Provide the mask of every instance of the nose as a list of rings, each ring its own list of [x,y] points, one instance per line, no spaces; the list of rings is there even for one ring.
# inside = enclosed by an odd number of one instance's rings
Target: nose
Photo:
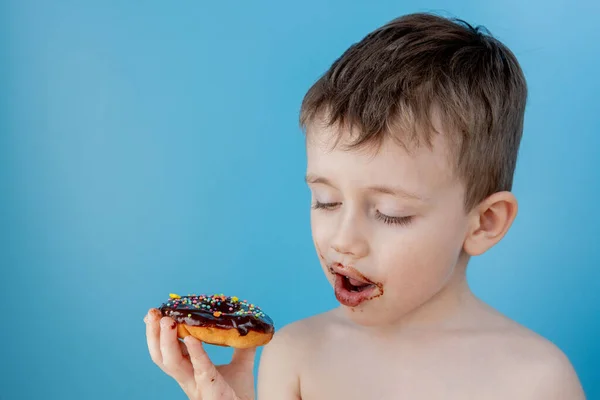
[[[365,229],[360,224],[356,217],[349,216],[341,221],[331,240],[331,248],[339,254],[350,256],[354,258],[361,258],[367,255],[369,250],[368,242],[365,233]]]

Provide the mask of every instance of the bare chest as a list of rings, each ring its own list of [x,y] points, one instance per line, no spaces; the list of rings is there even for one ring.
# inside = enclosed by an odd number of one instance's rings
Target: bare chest
[[[375,400],[408,399],[462,399],[509,399],[512,391],[511,384],[511,371],[507,370],[501,354],[488,350],[462,348],[458,346],[425,348],[405,346],[387,349],[381,348],[332,346],[329,350],[325,350],[311,357],[311,365],[306,365],[301,374],[301,395],[303,400],[332,399],[370,399]]]

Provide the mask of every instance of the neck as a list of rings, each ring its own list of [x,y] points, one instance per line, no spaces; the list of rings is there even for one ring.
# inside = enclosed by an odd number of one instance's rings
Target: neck
[[[481,302],[475,297],[468,284],[466,277],[466,267],[468,260],[462,258],[454,269],[443,288],[427,301],[409,313],[404,315],[399,319],[384,327],[370,327],[382,334],[390,333],[394,334],[411,331],[432,331],[466,329],[473,327],[476,322],[473,318],[481,308]]]

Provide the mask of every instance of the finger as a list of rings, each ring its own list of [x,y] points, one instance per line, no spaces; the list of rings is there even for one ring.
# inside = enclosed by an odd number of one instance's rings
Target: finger
[[[190,362],[183,357],[177,336],[177,323],[171,318],[167,317],[163,317],[160,322],[161,331],[160,332],[160,349],[162,357],[162,362],[167,373],[180,383],[183,387],[193,383],[193,375]]]
[[[242,349],[238,348],[234,349],[233,355],[232,357],[231,364],[235,364],[240,365],[251,368],[254,364],[257,349],[255,347],[251,348]]]
[[[195,380],[197,387],[202,388],[210,387],[214,383],[218,376],[218,372],[215,365],[212,362],[203,347],[201,342],[197,339],[190,335],[185,338],[184,340],[190,356],[190,360],[193,366]]]
[[[179,341],[180,348],[183,356],[189,358],[189,354],[188,350],[184,342]]]
[[[159,310],[155,309],[150,309],[148,313],[144,319],[146,323],[146,333],[147,343],[150,355],[153,362],[162,368],[162,357],[160,347],[160,325],[159,323],[161,315]]]

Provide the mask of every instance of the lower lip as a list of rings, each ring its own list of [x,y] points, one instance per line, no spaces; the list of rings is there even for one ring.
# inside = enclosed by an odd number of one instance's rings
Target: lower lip
[[[335,292],[336,299],[343,305],[350,307],[356,307],[362,303],[375,297],[377,297],[377,293],[379,289],[375,284],[359,292],[350,291],[345,288],[344,283],[344,277],[339,274],[335,274],[334,288]]]

